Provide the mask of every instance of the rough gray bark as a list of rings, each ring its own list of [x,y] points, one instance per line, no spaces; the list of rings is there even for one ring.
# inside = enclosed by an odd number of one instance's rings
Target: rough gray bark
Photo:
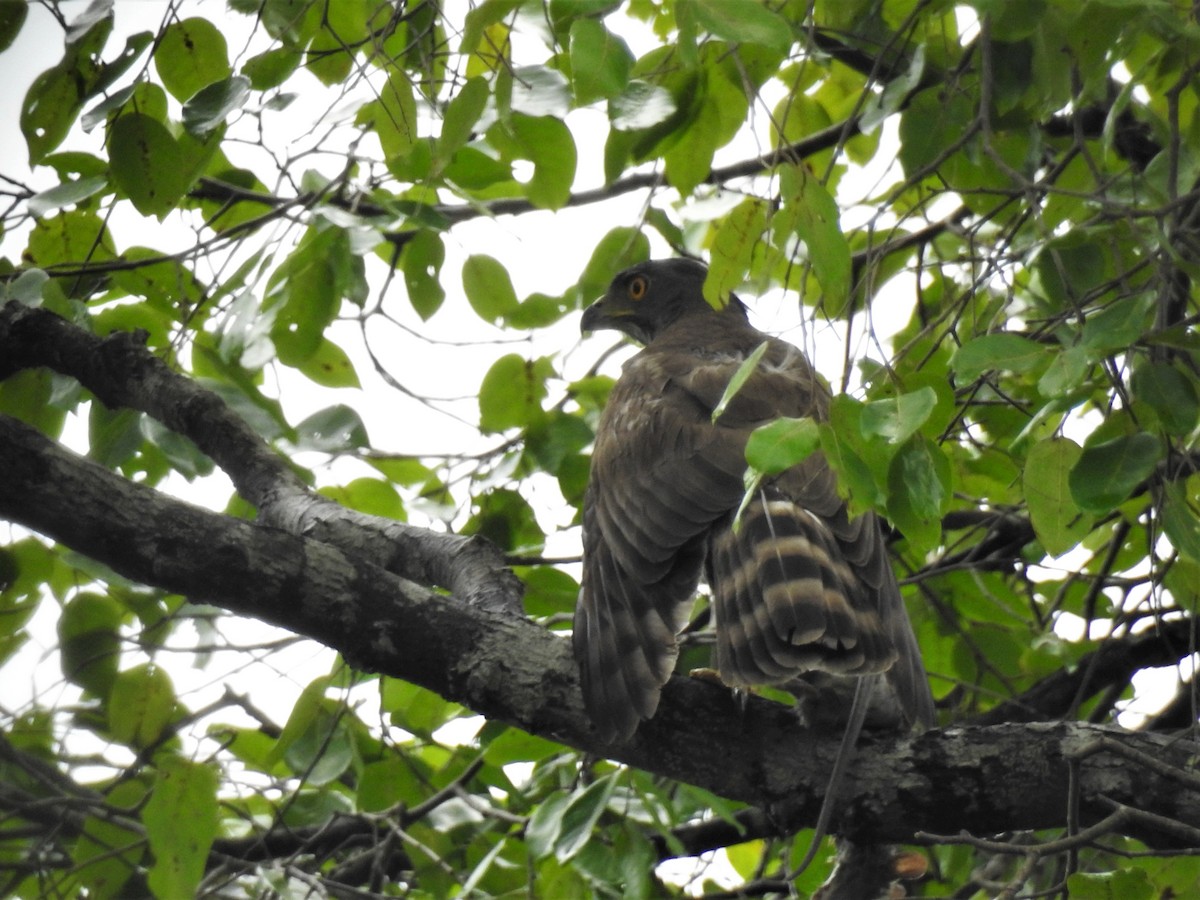
[[[787,707],[757,698],[741,709],[727,690],[678,676],[667,685],[659,713],[623,745],[605,746],[592,733],[582,707],[577,675],[566,640],[521,617],[467,604],[415,585],[323,542],[195,508],[131,482],[71,453],[16,420],[0,417],[0,449],[9,476],[0,481],[0,514],[84,553],[130,578],[281,626],[334,648],[362,667],[412,681],[481,713],[567,744],[764,807],[779,827],[798,828],[813,822],[839,737],[804,730]],[[1066,826],[1071,817],[1070,787],[1078,789],[1080,823],[1096,822],[1117,804],[1150,811],[1180,824],[1171,834],[1162,822],[1132,821],[1128,830],[1158,847],[1200,842],[1200,780],[1187,773],[1195,744],[1075,722],[949,729],[905,738],[864,739],[852,765],[836,830],[858,839],[904,841],[918,832],[982,834]]]
[[[760,806],[759,826],[781,832],[813,824],[840,736],[802,729],[789,708],[753,697],[743,709],[724,688],[682,677],[668,682],[658,714],[622,745],[606,746],[594,735],[583,711],[577,673],[566,640],[512,612],[513,581],[497,555],[465,539],[353,515],[313,503],[311,511],[248,522],[183,504],[71,453],[23,423],[0,416],[0,516],[44,534],[138,581],[275,624],[336,649],[358,666],[415,682],[483,714],[564,743]],[[957,728],[914,736],[863,739],[848,774],[835,831],[867,842],[908,841],[916,834],[995,833],[1108,822],[1156,847],[1200,846],[1200,781],[1188,769],[1198,749],[1193,743],[1077,722]],[[78,378],[107,403],[142,409],[196,441],[256,503],[305,509],[307,489],[221,401],[171,371],[128,335],[101,340],[47,312],[10,305],[0,312],[0,377],[26,366],[45,365]],[[432,591],[431,583],[450,588],[452,597]]]
[[[502,554],[484,539],[436,532],[348,510],[310,490],[282,458],[217,395],[176,372],[147,349],[137,335],[119,332],[103,339],[46,310],[24,306],[14,301],[0,309],[0,379],[23,368],[43,366],[77,379],[109,407],[140,410],[190,440],[230,477],[241,496],[258,509],[259,521],[327,542],[416,583],[445,587],[467,602],[513,611],[520,610],[521,583],[507,569]]]

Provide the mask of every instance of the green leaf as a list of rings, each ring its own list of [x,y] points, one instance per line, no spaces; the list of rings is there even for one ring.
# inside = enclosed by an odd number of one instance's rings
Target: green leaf
[[[469,257],[463,265],[462,274],[463,286],[469,303],[478,316],[485,321],[496,324],[516,310],[519,304],[507,270],[502,263],[490,256],[478,254]]]
[[[1066,395],[1080,386],[1086,377],[1092,365],[1092,361],[1086,348],[1081,345],[1076,345],[1054,353],[1049,366],[1039,379],[1038,390],[1041,395],[1048,398],[1056,398]]]
[[[864,450],[853,433],[857,426],[857,414],[854,407],[840,406],[836,397],[831,409],[831,421],[820,425],[822,448],[829,463],[838,475],[837,484],[839,494],[850,501],[849,507],[852,517],[875,507],[882,495],[871,468],[864,458]],[[858,403],[851,398],[840,395],[853,403]]]
[[[901,113],[899,133],[900,141],[899,158],[906,174],[912,177],[940,160],[949,146],[956,146],[970,127],[977,114],[977,109],[969,93],[964,91],[943,92],[928,90],[918,94]]]
[[[1162,508],[1162,520],[1164,531],[1174,547],[1184,556],[1190,558],[1193,562],[1200,563],[1200,505],[1195,501],[1200,494],[1196,489],[1199,480],[1194,476],[1188,480],[1187,485],[1179,482],[1168,482]],[[1192,492],[1189,497],[1189,486]]]
[[[29,199],[27,207],[32,216],[40,217],[59,208],[76,204],[108,188],[108,178],[101,176],[93,176],[63,183],[40,192]]]
[[[844,310],[849,297],[852,264],[850,247],[839,226],[840,212],[831,194],[819,180],[802,165],[782,167],[780,177],[794,231],[807,247],[807,256],[823,292],[823,305],[830,316],[838,316]]]
[[[279,86],[295,71],[301,60],[301,54],[292,48],[284,47],[274,47],[248,59],[241,67],[242,74],[248,78],[253,89],[259,91],[264,91]]]
[[[745,452],[746,459],[753,468],[766,475],[778,474],[808,458],[820,446],[820,436],[818,424],[811,418],[794,418],[782,417],[754,430],[749,437]]]
[[[370,123],[379,139],[389,166],[406,158],[410,153],[417,138],[417,111],[412,85],[403,71],[396,71],[380,91],[379,100],[363,107],[359,119]]]
[[[204,87],[226,78],[231,74],[226,41],[219,29],[207,19],[194,17],[172,23],[164,30],[154,54],[154,62],[163,86],[178,100],[187,101]]]
[[[480,732],[479,739],[484,749],[484,758],[490,766],[501,767],[514,762],[531,762],[548,759],[563,752],[565,748],[561,745],[491,719]],[[568,795],[557,792],[547,802],[560,798],[564,803]],[[547,855],[552,849],[553,837],[542,855]],[[540,805],[534,812],[531,822],[538,817],[541,809]],[[543,822],[546,816],[542,813]]]
[[[731,378],[722,396],[713,411],[711,421],[715,424],[729,404],[751,376],[766,352],[769,345],[767,341],[763,341],[746,358]]]
[[[972,381],[988,370],[999,370],[1020,373],[1029,372],[1043,363],[1047,352],[1044,346],[1020,335],[1002,332],[980,336],[962,345],[955,354],[952,366],[962,381]]]
[[[178,143],[166,128],[155,119],[136,113],[126,113],[115,120],[109,131],[108,148],[114,180],[142,215],[154,215],[161,219],[175,208],[189,186],[183,170],[183,158]]]
[[[191,134],[197,137],[203,137],[222,125],[230,114],[242,108],[245,104],[250,92],[250,80],[243,75],[236,75],[213,83],[203,88],[184,104],[182,118],[185,129]]]
[[[65,677],[100,698],[106,698],[118,673],[121,650],[120,628],[125,618],[125,609],[118,601],[107,595],[85,592],[77,595],[66,604],[58,623],[62,670]]]
[[[559,410],[553,410],[544,415],[534,415],[525,437],[525,446],[543,470],[556,475],[564,460],[582,451],[594,438],[592,430],[578,415],[571,415]]]
[[[915,547],[922,551],[929,551],[937,547],[941,539],[941,519],[951,496],[951,471],[949,461],[935,443],[920,435],[914,435],[897,453],[889,465],[887,510],[889,517]]]
[[[726,847],[726,853],[730,863],[738,874],[749,882],[757,871],[766,848],[765,842],[761,838]]]
[[[1183,437],[1191,433],[1200,418],[1200,402],[1194,382],[1169,363],[1152,363],[1136,368],[1132,378],[1132,387],[1135,400],[1147,404],[1155,411],[1164,429],[1170,434]]]
[[[361,384],[350,358],[342,348],[326,338],[322,337],[317,349],[296,368],[312,381],[326,387],[338,388],[347,387],[360,388]]]
[[[63,265],[76,265],[83,260],[99,261],[110,260],[114,257],[113,241],[102,219],[90,210],[77,209],[62,212],[51,218],[38,220],[29,238],[27,247],[24,255],[28,263],[39,268],[48,269]]]
[[[437,729],[459,716],[464,711],[460,705],[446,700],[432,691],[398,679],[388,677],[380,680],[380,698],[381,708],[390,715],[392,723],[424,739],[430,739]]]
[[[484,111],[491,93],[487,81],[484,77],[476,77],[469,80],[452,98],[447,106],[443,120],[437,147],[437,158],[444,166],[471,138],[472,132]]]
[[[1155,299],[1154,295],[1147,294],[1117,301],[1099,312],[1089,316],[1083,326],[1081,340],[1083,345],[1094,352],[1101,353],[1125,349],[1141,338],[1149,326]]]
[[[396,754],[380,761],[367,763],[363,767],[356,798],[360,809],[365,812],[384,812],[399,803],[409,807],[417,805],[425,796],[425,785],[418,780],[424,773],[417,774],[412,759]]]
[[[111,410],[100,404],[92,403],[88,421],[89,449],[88,456],[101,465],[113,469],[129,460],[142,446],[144,438],[140,428],[141,412],[127,408]]]
[[[918,43],[914,49],[905,72],[887,83],[882,91],[869,100],[859,121],[859,127],[863,133],[870,133],[887,118],[900,110],[902,105],[908,100],[911,92],[920,84],[925,72],[925,45]]]
[[[273,766],[284,759],[292,744],[296,741],[318,721],[326,704],[325,691],[330,686],[331,680],[329,676],[322,676],[314,679],[306,685],[293,707],[265,763],[269,766]]]
[[[48,436],[56,438],[60,435],[66,415],[65,404],[51,405],[52,396],[63,380],[62,376],[52,376],[47,369],[39,368],[20,371],[0,381],[0,412],[18,419],[38,429]],[[25,287],[32,288],[33,284],[26,283]],[[14,295],[19,301],[21,295]],[[40,303],[40,286],[38,299]]]
[[[562,811],[560,831],[554,847],[555,855],[559,862],[566,862],[574,857],[590,839],[600,816],[603,812],[616,784],[617,773],[612,773],[597,780],[580,793],[576,793]]]
[[[319,490],[321,494],[336,501],[341,505],[364,513],[402,521],[405,517],[404,506],[398,493],[390,481],[376,478],[363,477],[355,479],[344,485],[323,487]]]
[[[353,737],[346,725],[341,710],[333,708],[331,701],[323,700],[314,715],[306,721],[306,726],[289,742],[283,757],[292,772],[303,774],[306,783],[316,786],[329,784],[340,777],[352,765],[356,757]]]
[[[464,526],[463,534],[477,534],[486,538],[502,550],[515,553],[541,553],[545,536],[541,529],[531,506],[519,493],[508,489],[491,490],[479,499],[477,510]]]
[[[670,91],[664,87],[641,80],[632,80],[621,94],[611,100],[608,106],[608,114],[612,127],[619,131],[641,131],[666,122],[677,112],[678,106]]]
[[[441,237],[432,229],[421,229],[405,245],[401,254],[400,263],[410,303],[421,318],[427,321],[441,306],[445,297],[445,292],[441,285],[440,273],[445,257],[445,248]]]
[[[85,87],[74,68],[61,64],[42,73],[34,80],[25,96],[21,111],[20,126],[28,147],[30,166],[37,165],[62,142],[74,123],[85,98]]]
[[[577,284],[578,306],[587,306],[603,294],[616,274],[634,264],[649,259],[650,251],[649,240],[640,229],[627,226],[619,226],[608,231],[595,247]]]
[[[0,0],[0,53],[9,48],[15,40],[25,21],[29,6],[26,0]]]
[[[866,403],[861,413],[861,428],[864,436],[881,436],[893,444],[901,444],[918,431],[930,417],[937,404],[937,394],[933,388],[927,386],[916,391],[895,397]]]
[[[217,795],[219,780],[217,772],[210,766],[169,756],[158,764],[154,786],[141,816],[154,860],[147,877],[148,884],[158,898],[194,896],[205,871],[205,865],[219,822]]]
[[[712,261],[703,287],[705,299],[716,309],[723,308],[728,302],[729,296],[744,280],[753,260],[755,248],[760,244],[767,225],[767,208],[763,201],[751,198],[744,201],[722,219],[713,238]]]
[[[1069,484],[1072,497],[1082,510],[1099,515],[1107,513],[1126,500],[1130,495],[1154,470],[1162,454],[1162,446],[1157,437],[1144,433],[1137,433],[1085,448],[1070,473]]]
[[[1083,451],[1075,442],[1064,438],[1050,438],[1034,445],[1028,453],[1022,477],[1025,494],[1032,525],[1042,545],[1051,556],[1059,556],[1071,549],[1090,531],[1093,523],[1091,517],[1082,513],[1072,497],[1069,485],[1069,475]]]
[[[474,147],[469,146],[458,149],[453,158],[445,167],[444,174],[448,181],[468,191],[478,191],[503,182],[512,182],[513,178],[512,166],[482,152]]]
[[[364,425],[358,413],[348,405],[336,404],[311,415],[296,426],[297,448],[303,450],[312,450],[333,453],[345,452],[358,448],[369,446],[369,439]]]
[[[487,28],[500,22],[512,13],[520,4],[521,0],[488,0],[472,8],[466,15],[459,52],[464,56],[469,56],[477,50]]]
[[[579,592],[579,583],[566,572],[547,566],[539,566],[517,570],[526,588],[523,600],[525,611],[530,617],[543,617],[573,612]]]
[[[168,428],[149,416],[144,416],[141,420],[141,428],[144,435],[167,459],[176,472],[189,480],[199,476],[211,474],[214,468],[214,462],[199,449],[191,439]]]
[[[571,24],[569,42],[572,82],[577,103],[582,106],[600,99],[612,98],[620,94],[628,84],[634,58],[625,42],[607,30],[602,21],[592,18],[578,18]]]
[[[680,0],[680,5],[690,7],[698,24],[713,35],[730,41],[754,43],[780,51],[787,51],[791,46],[793,39],[792,30],[787,20],[771,10],[759,0]]]
[[[321,230],[312,227],[288,257],[270,276],[265,294],[264,306],[275,314],[269,333],[282,363],[291,366],[300,366],[318,350],[324,339],[324,332],[336,315],[345,292],[349,290],[354,279],[348,271],[348,262],[361,267],[362,261],[351,253],[348,235],[342,228],[327,228]]]
[[[367,20],[370,11],[379,5],[367,0],[340,0],[324,5],[321,25],[308,48],[306,67],[322,84],[329,86],[335,85],[345,80],[353,68],[356,50],[366,44],[370,33]]]
[[[122,817],[100,814],[85,818],[78,838],[71,852],[71,858],[79,870],[82,883],[86,886],[89,899],[112,900],[128,896],[130,892],[122,890],[134,872],[145,865],[146,851],[146,837],[139,823]],[[148,789],[140,780],[132,779],[115,785],[105,790],[106,801],[119,808],[130,809],[140,808],[146,801]]]
[[[541,401],[547,396],[545,381],[550,372],[549,360],[544,359],[528,360],[518,354],[507,354],[492,364],[482,381],[479,394],[480,428],[484,433],[496,433],[512,428],[526,427],[542,415]]]
[[[572,796],[563,791],[551,795],[535,809],[529,819],[525,832],[526,843],[534,859],[544,859],[553,853],[562,830],[562,817]]]
[[[1085,229],[1078,229],[1048,242],[1033,263],[1032,269],[1037,274],[1043,298],[1054,309],[1075,310],[1088,301],[1094,292],[1113,277],[1111,256],[1104,244],[1110,239],[1106,236],[1100,236]]]
[[[125,47],[120,55],[111,61],[103,64],[98,68],[94,82],[90,86],[90,95],[94,96],[109,89],[127,71],[135,64],[145,49],[153,44],[156,35],[149,31],[144,31],[127,36]]]
[[[511,110],[530,118],[552,118],[560,121],[569,112],[571,105],[571,95],[568,82],[562,72],[547,66],[538,65],[520,67],[513,72],[511,84]]]
[[[1105,873],[1074,873],[1067,878],[1067,889],[1072,900],[1151,900],[1155,897],[1174,895],[1173,891],[1169,894],[1160,894],[1144,870],[1135,868],[1127,868]]]
[[[533,117],[514,113],[511,122],[514,134],[523,151],[522,156],[534,163],[534,174],[525,186],[525,193],[532,204],[541,208],[559,209],[569,200],[576,169],[577,155],[574,139],[569,129],[561,119],[548,116]]]
[[[508,324],[514,329],[534,329],[543,328],[558,321],[575,308],[575,304],[565,297],[557,297],[535,292],[524,299],[508,318]]]
[[[176,700],[172,681],[164,670],[152,663],[146,663],[119,673],[113,683],[108,696],[108,724],[115,740],[136,749],[148,748],[157,742],[176,717]]]

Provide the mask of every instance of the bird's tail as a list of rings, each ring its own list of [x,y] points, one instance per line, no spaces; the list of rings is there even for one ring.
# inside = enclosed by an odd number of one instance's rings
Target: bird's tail
[[[723,680],[734,687],[783,683],[801,672],[817,670],[850,676],[884,672],[896,661],[897,651],[881,619],[877,603],[839,550],[836,537],[824,521],[768,489],[762,489],[735,524],[731,518],[712,538],[709,579],[712,590],[717,640],[716,664]]]

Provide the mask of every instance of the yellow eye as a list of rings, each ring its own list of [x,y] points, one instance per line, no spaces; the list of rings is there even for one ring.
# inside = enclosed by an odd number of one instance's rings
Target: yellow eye
[[[627,289],[627,293],[630,298],[635,301],[639,301],[643,299],[648,289],[648,281],[644,276],[638,275],[632,278],[629,283]]]

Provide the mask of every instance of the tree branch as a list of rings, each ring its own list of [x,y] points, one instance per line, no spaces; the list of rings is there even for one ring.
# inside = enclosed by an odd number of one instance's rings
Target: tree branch
[[[219,396],[175,372],[146,348],[140,336],[119,331],[103,339],[44,309],[28,307],[14,301],[0,309],[0,378],[22,369],[43,366],[78,380],[109,407],[140,410],[192,441],[230,477],[239,493],[259,510],[259,521],[329,543],[417,584],[445,587],[467,602],[518,611],[522,585],[508,569],[502,553],[484,538],[441,533],[351,511],[311,491],[288,465]]]
[[[192,507],[134,483],[70,452],[14,419],[0,416],[0,453],[6,461],[7,477],[0,481],[0,514],[106,564],[124,576],[274,624],[337,649],[363,667],[416,683],[478,712],[563,743],[765,808],[784,831],[813,823],[839,738],[803,729],[787,707],[755,697],[742,710],[725,688],[677,676],[667,684],[658,714],[622,746],[603,745],[589,728],[568,641],[522,618],[462,603],[424,589],[322,542]],[[1104,801],[1153,809],[1190,827],[1200,827],[1200,792],[1109,751],[1078,757],[1100,735],[1183,771],[1196,749],[1191,743],[1078,723],[966,728],[907,737],[865,738],[851,767],[837,831],[855,839],[902,842],[916,831],[989,833],[1063,826],[1068,821],[1068,785],[1076,769],[1084,821],[1110,813]],[[1152,844],[1172,840],[1143,822],[1142,839]]]
[[[1174,665],[1191,653],[1196,622],[1189,616],[1181,616],[1158,623],[1157,627],[1140,634],[1105,640],[1099,648],[1083,657],[1076,665],[1048,676],[1022,695],[997,705],[981,715],[972,718],[972,724],[989,725],[1005,722],[1030,722],[1056,718],[1065,714],[1085,699],[1113,684],[1125,685],[1134,673],[1142,669]]]

